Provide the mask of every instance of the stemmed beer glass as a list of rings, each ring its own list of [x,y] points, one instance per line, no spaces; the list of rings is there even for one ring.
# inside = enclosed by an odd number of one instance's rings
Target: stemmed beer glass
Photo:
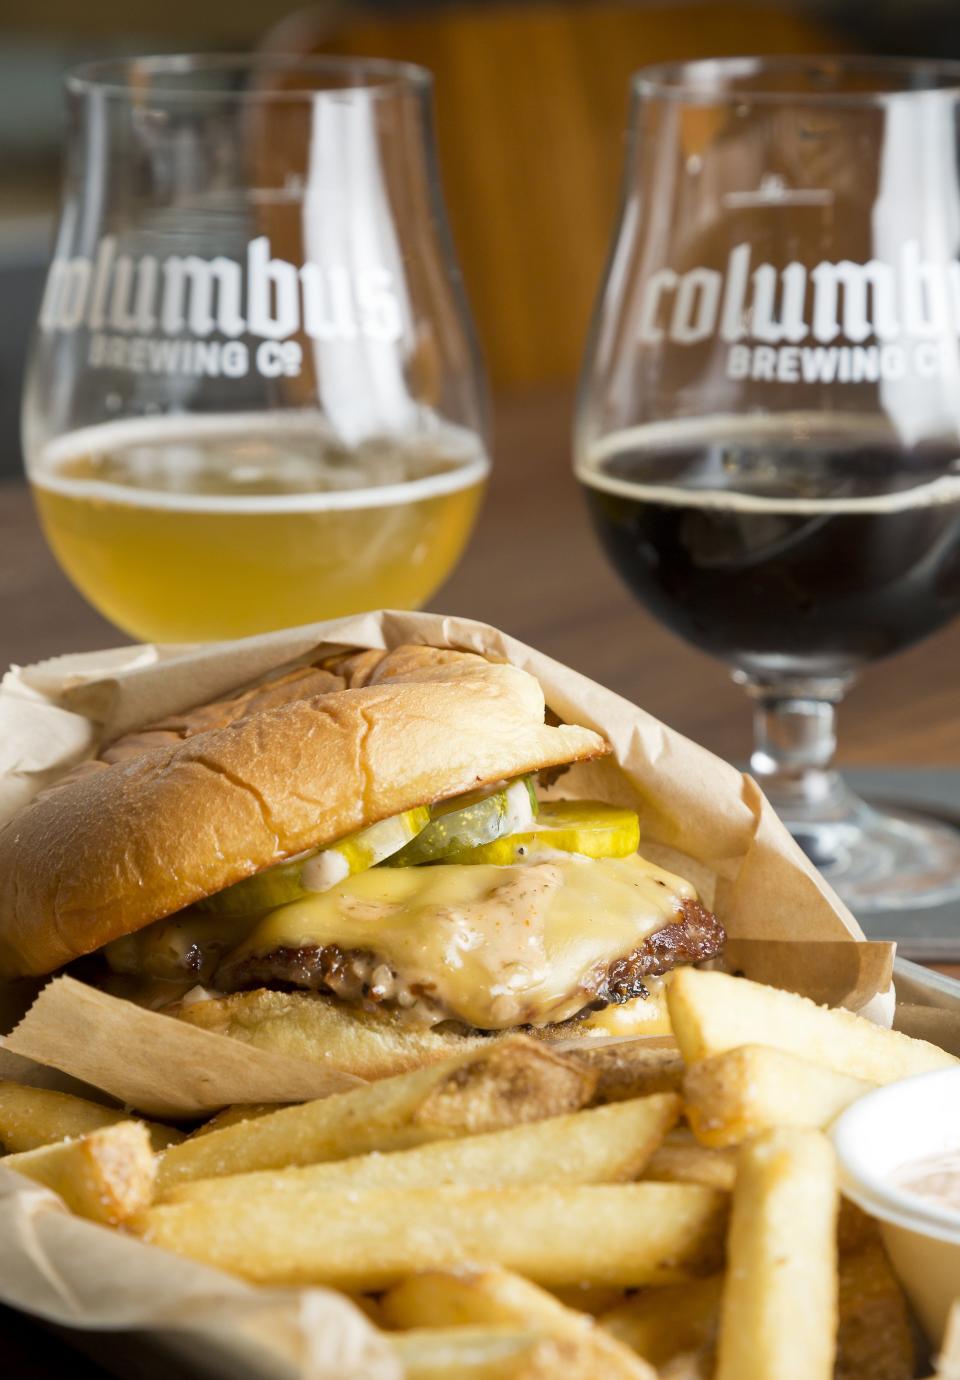
[[[947,624],[960,610],[960,63],[819,59],[714,61],[645,69],[634,80],[621,213],[581,378],[574,461],[599,538],[618,572],[651,612],[687,641],[727,662],[755,705],[753,770],[800,843],[852,906],[866,910],[938,903],[960,895],[960,833],[916,814],[879,812],[855,796],[833,768],[835,708],[859,670]]]
[[[487,474],[482,375],[439,191],[431,118],[429,73],[410,65],[364,60],[207,57],[170,57],[95,64],[68,77],[69,126],[63,210],[28,372],[23,424],[28,473],[47,538],[67,574],[94,605],[130,634],[167,642],[240,635],[379,606],[413,607],[427,600],[455,564],[469,535]]]

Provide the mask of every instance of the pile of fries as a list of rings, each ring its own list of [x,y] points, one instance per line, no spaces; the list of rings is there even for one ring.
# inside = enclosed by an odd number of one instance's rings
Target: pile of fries
[[[668,1001],[674,1038],[582,1046],[562,1053],[525,1036],[490,1041],[441,1063],[313,1102],[284,1107],[232,1107],[188,1134],[61,1093],[0,1083],[0,1134],[7,1167],[56,1190],[71,1211],[264,1285],[326,1285],[348,1293],[390,1340],[409,1380],[827,1380],[914,1380],[923,1361],[905,1301],[870,1220],[839,1199],[833,1151],[823,1131],[846,1106],[877,1085],[958,1062],[939,1048],[785,992],[719,973],[681,968],[670,979]]]

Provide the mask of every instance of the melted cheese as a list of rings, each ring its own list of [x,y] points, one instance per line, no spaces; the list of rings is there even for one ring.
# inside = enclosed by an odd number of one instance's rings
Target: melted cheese
[[[375,868],[347,879],[329,891],[279,908],[261,920],[231,957],[231,963],[278,948],[331,945],[372,952],[392,967],[408,987],[419,986],[441,1012],[484,1030],[530,1022],[537,1024],[563,1020],[579,1011],[597,982],[597,971],[636,949],[646,937],[674,918],[682,899],[696,897],[692,885],[637,856],[624,859],[539,861],[517,866],[449,865],[405,869]]]
[[[635,998],[623,1004],[612,1004],[583,1018],[582,1026],[583,1032],[595,1035],[626,1037],[672,1035],[672,1029],[666,1004],[665,983],[661,977],[648,977],[643,980],[648,990],[648,996]]]

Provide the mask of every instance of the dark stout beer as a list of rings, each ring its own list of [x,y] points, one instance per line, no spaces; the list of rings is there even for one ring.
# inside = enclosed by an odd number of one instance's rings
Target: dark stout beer
[[[752,672],[840,674],[907,646],[950,621],[960,610],[960,443],[939,442],[907,447],[855,418],[797,415],[753,420],[726,417],[643,427],[608,437],[579,460],[578,470],[595,526],[611,560],[632,591],[672,630],[707,652]]]

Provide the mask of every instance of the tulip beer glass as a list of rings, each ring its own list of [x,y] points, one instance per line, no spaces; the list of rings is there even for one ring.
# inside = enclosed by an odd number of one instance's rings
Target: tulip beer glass
[[[433,147],[429,75],[417,67],[373,61],[175,57],[93,65],[68,78],[70,121],[64,206],[28,373],[23,426],[29,476],[45,533],[65,572],[96,607],[131,634],[169,642],[241,635],[383,605],[413,608],[428,599],[458,560],[471,530],[487,474],[481,370],[444,216]]]
[[[860,60],[749,60],[646,69],[635,78],[621,216],[583,371],[575,438],[575,463],[596,529],[616,569],[652,613],[690,643],[728,662],[754,702],[757,739],[751,767],[798,840],[850,904],[866,910],[932,904],[960,895],[960,833],[918,815],[881,813],[855,797],[832,768],[835,707],[859,670],[947,624],[960,609],[960,65]]]

